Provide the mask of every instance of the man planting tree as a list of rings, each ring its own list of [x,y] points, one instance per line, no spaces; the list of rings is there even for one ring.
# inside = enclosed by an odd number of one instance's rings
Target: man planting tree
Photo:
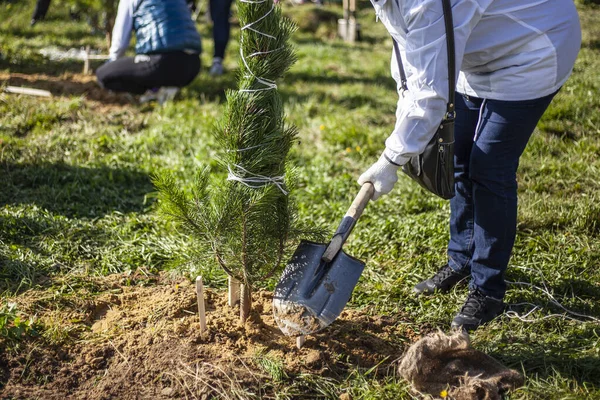
[[[503,313],[506,287],[504,276],[516,237],[517,201],[516,173],[520,158],[536,125],[553,98],[570,75],[580,46],[581,36],[578,14],[572,0],[451,0],[457,76],[456,104],[448,104],[456,110],[454,167],[455,195],[451,200],[450,239],[447,250],[448,261],[436,274],[414,286],[415,293],[426,295],[449,290],[466,277],[470,279],[469,293],[464,304],[452,321],[452,327],[473,330]],[[408,90],[402,90],[396,114],[397,120],[394,130],[385,143],[386,147],[378,161],[359,177],[358,183],[372,182],[375,188],[374,199],[390,192],[397,180],[397,171],[414,156],[421,154],[445,117],[449,96],[448,63],[443,0],[371,0],[378,16],[398,44],[400,57],[392,56],[392,75],[400,87],[406,86]],[[406,81],[401,80],[401,65],[405,71]]]

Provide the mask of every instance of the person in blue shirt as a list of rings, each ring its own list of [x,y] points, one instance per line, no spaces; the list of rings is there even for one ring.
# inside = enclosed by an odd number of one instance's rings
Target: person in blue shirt
[[[201,38],[191,17],[190,10],[185,0],[120,0],[113,32],[108,62],[97,69],[96,74],[99,83],[103,88],[117,92],[125,92],[133,94],[142,94],[164,88],[176,89],[190,84],[200,71]],[[123,56],[129,46],[132,31],[136,33],[135,57]]]

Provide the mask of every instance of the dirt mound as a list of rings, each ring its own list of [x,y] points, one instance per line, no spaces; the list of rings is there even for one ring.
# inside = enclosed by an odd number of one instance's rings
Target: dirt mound
[[[418,336],[404,324],[400,324],[401,317],[381,317],[354,310],[344,311],[338,320],[323,332],[308,337],[302,349],[296,349],[294,338],[283,336],[277,328],[272,316],[270,292],[256,292],[253,297],[253,311],[246,325],[239,324],[238,309],[227,306],[226,293],[208,290],[206,294],[207,330],[203,335],[199,330],[195,289],[188,281],[175,281],[165,276],[137,279],[124,275],[115,275],[104,278],[95,278],[75,295],[57,299],[42,291],[30,291],[15,299],[22,311],[38,315],[41,324],[58,323],[62,327],[55,335],[68,335],[63,345],[50,345],[47,338],[34,338],[20,344],[20,351],[7,351],[0,355],[0,377],[5,375],[7,382],[0,394],[2,398],[86,399],[189,398],[226,398],[232,393],[272,394],[278,382],[293,381],[294,376],[307,373],[328,377],[341,378],[351,367],[389,366],[401,355],[404,343],[414,342]]]
[[[42,74],[0,73],[0,83],[13,86],[24,87],[46,90],[50,92],[55,96],[83,96],[87,99],[105,105],[120,106],[132,103],[131,97],[122,93],[115,93],[101,88],[98,84],[94,75],[72,74],[68,74],[58,77]]]

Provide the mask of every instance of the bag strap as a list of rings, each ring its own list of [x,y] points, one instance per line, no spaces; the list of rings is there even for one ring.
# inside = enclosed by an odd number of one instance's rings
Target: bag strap
[[[448,66],[448,79],[449,93],[447,107],[447,111],[444,119],[454,119],[455,115],[455,83],[456,78],[455,65],[455,47],[452,12],[451,7],[450,0],[441,0],[442,2],[446,35]],[[406,74],[403,65],[398,44],[394,38],[393,40],[394,49],[399,68],[401,90],[408,90]]]

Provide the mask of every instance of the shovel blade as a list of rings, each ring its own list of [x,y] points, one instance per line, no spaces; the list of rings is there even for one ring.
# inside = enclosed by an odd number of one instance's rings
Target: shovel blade
[[[364,263],[340,251],[330,263],[325,262],[321,259],[328,245],[306,241],[302,241],[284,270],[273,296],[273,311],[275,320],[283,333],[289,336],[300,336],[314,333],[330,325],[339,315],[350,298],[364,268]]]

